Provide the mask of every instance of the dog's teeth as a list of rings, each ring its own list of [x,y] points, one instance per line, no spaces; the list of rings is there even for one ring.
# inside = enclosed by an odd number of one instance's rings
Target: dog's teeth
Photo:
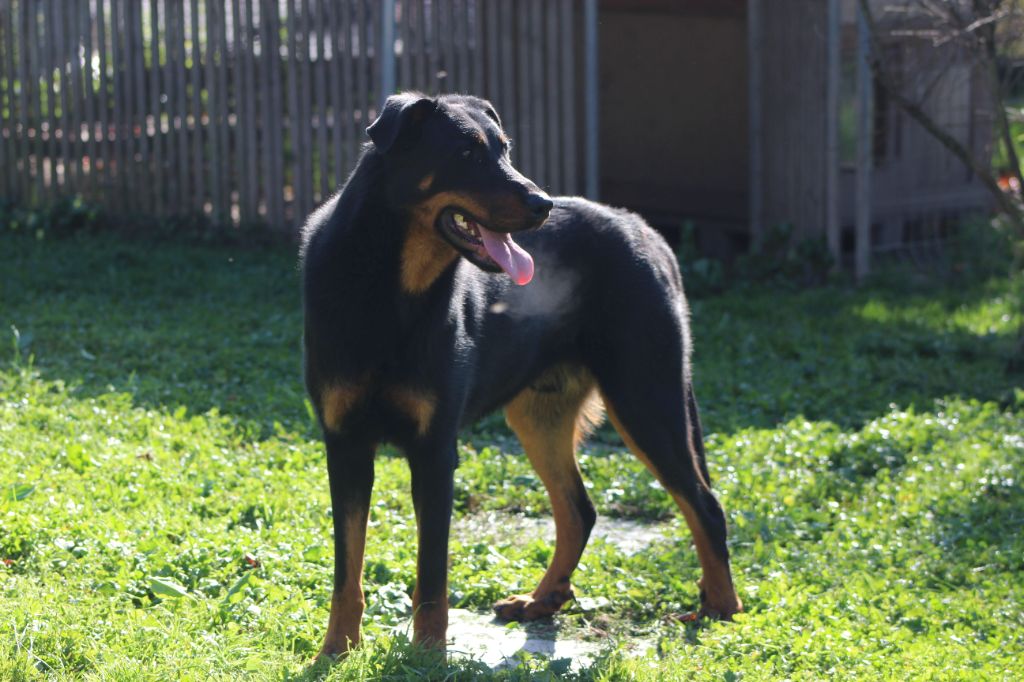
[[[464,228],[466,224],[466,218],[461,214],[456,213],[454,216],[454,221],[459,227]]]

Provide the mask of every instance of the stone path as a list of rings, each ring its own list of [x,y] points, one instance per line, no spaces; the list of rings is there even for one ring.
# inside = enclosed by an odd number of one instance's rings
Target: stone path
[[[449,653],[471,657],[482,661],[495,670],[518,665],[517,656],[522,652],[543,656],[552,660],[567,659],[569,669],[580,669],[589,666],[600,649],[599,643],[580,640],[578,632],[565,633],[559,638],[560,630],[557,620],[548,620],[509,627],[489,614],[481,614],[461,609],[452,609],[449,613]]]
[[[486,512],[457,518],[453,524],[453,536],[464,542],[492,542],[499,541],[511,544],[521,540],[526,541],[534,539],[540,534],[553,543],[555,534],[553,518],[547,517],[530,517],[502,512]],[[676,528],[672,522],[645,523],[626,519],[599,517],[590,537],[594,539],[603,539],[630,556],[642,550],[654,542],[679,537],[689,540],[682,528]]]
[[[449,653],[476,658],[496,670],[517,665],[520,651],[554,660],[566,660],[567,669],[576,670],[588,667],[603,647],[603,643],[584,639],[581,631],[575,628],[563,628],[557,618],[511,626],[494,618],[492,613],[483,614],[461,609],[452,609],[449,613]],[[550,517],[537,518],[498,512],[487,512],[459,518],[453,525],[453,536],[464,542],[494,542],[513,543],[532,540],[540,535],[554,542],[554,523]],[[654,542],[678,536],[681,531],[670,522],[646,523],[614,518],[599,518],[590,538],[602,538],[628,554],[634,554]],[[586,610],[598,608],[603,605],[584,598],[578,604]],[[650,647],[650,642],[636,641],[634,648],[639,653]]]

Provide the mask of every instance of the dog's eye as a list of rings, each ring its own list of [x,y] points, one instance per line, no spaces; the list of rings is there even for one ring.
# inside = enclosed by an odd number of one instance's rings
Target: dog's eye
[[[486,160],[486,153],[484,147],[481,145],[473,145],[460,152],[460,159],[467,161],[475,161],[476,163],[483,164]]]

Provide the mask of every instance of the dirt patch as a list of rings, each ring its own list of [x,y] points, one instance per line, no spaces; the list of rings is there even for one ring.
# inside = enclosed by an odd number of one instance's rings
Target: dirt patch
[[[550,517],[529,517],[501,512],[487,512],[465,516],[455,520],[452,527],[453,537],[464,543],[474,543],[478,542],[515,544],[532,540],[540,535],[553,543],[555,534],[554,523]],[[616,518],[599,518],[591,534],[591,539],[602,539],[629,555],[637,553],[655,542],[677,537],[680,531],[670,522],[648,523]]]

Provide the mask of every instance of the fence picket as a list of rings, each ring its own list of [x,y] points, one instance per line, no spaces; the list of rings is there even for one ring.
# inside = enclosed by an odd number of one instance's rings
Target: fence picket
[[[517,71],[518,79],[518,88],[516,101],[518,102],[517,121],[516,129],[519,142],[520,157],[522,165],[528,175],[532,177],[535,173],[531,135],[534,131],[531,121],[530,74],[530,56],[528,50],[519,50],[518,55]],[[517,16],[517,43],[529,34],[529,0],[522,0],[516,4]]]
[[[563,166],[564,179],[560,191],[573,196],[579,192],[577,172],[576,121],[575,105],[576,89],[574,77],[575,71],[574,28],[575,14],[572,0],[560,0],[561,57],[561,94],[559,98],[561,105],[562,150],[560,156]]]
[[[129,52],[130,77],[133,83],[134,100],[133,105],[132,136],[137,141],[138,155],[138,164],[132,175],[141,174],[145,176],[151,172],[149,163],[151,138],[148,133],[146,109],[145,64],[145,48],[143,32],[143,8],[141,3],[132,2],[127,5],[129,9],[127,32],[131,37],[131,48]],[[137,185],[133,193],[138,196],[140,210],[148,212],[151,205],[152,185],[146,181]]]
[[[243,91],[246,103],[246,117],[243,128],[243,137],[246,154],[246,172],[245,181],[248,185],[249,203],[248,207],[242,209],[248,212],[250,222],[259,220],[265,211],[260,186],[261,171],[260,166],[259,141],[260,115],[256,94],[258,87],[256,83],[255,40],[257,21],[254,10],[255,0],[244,0],[245,17],[243,25],[244,36],[242,57],[244,70]]]
[[[192,52],[191,65],[189,70],[191,89],[192,119],[192,142],[193,168],[192,172],[193,190],[193,206],[199,214],[205,213],[206,200],[204,175],[205,171],[203,134],[206,128],[202,123],[202,77],[200,39],[200,17],[199,0],[190,0],[186,5],[190,16],[190,36]]]
[[[72,131],[70,112],[69,84],[69,53],[66,34],[65,17],[66,13],[62,7],[57,7],[58,3],[51,0],[51,20],[53,36],[52,45],[52,67],[54,84],[58,89],[58,97],[54,104],[59,107],[59,128],[57,132],[59,147],[58,179],[60,187],[74,190],[70,138]]]
[[[174,78],[175,84],[173,100],[173,118],[177,143],[179,178],[179,190],[178,205],[183,208],[189,206],[191,194],[190,171],[187,161],[189,152],[189,143],[187,95],[187,83],[185,43],[185,15],[181,0],[169,0],[174,8],[173,21],[175,27],[174,58]]]
[[[382,68],[394,68],[393,80],[403,89],[472,92],[492,99],[517,143],[516,157],[523,170],[554,190],[573,190],[577,179],[573,23],[578,0],[394,0],[395,45],[382,45],[382,5],[372,0],[7,0],[0,4],[0,195],[30,205],[78,193],[113,210],[164,216],[183,211],[200,212],[218,223],[263,220],[282,230],[293,230],[317,202],[323,202],[351,171],[381,99]],[[382,57],[388,49],[396,50],[394,61]]]
[[[330,185],[331,189],[340,186],[344,178],[345,157],[344,148],[344,135],[342,123],[343,112],[345,109],[342,97],[342,86],[340,65],[342,48],[341,41],[341,28],[339,24],[339,8],[335,1],[324,2],[326,11],[324,21],[325,30],[330,39],[331,55],[326,65],[328,86],[329,106],[331,114],[331,173]]]
[[[9,19],[10,4],[0,14],[0,56],[5,69],[4,77],[0,81],[0,161],[3,165],[3,172],[0,178],[0,190],[8,196],[15,196],[14,184],[16,171],[12,162],[15,157],[10,148],[16,136],[9,130],[13,123],[13,112],[10,108],[9,97],[13,90],[13,84],[8,75],[10,71],[7,66],[11,60],[9,56],[12,49],[13,32],[10,28]]]
[[[224,221],[233,221],[234,188],[231,159],[231,134],[228,77],[231,64],[228,51],[228,15],[224,0],[212,0],[215,7],[214,15],[218,64],[217,72],[216,103],[218,126],[218,142],[217,163],[219,167],[217,181],[221,186],[222,202],[218,210],[217,219]]]
[[[276,0],[263,0],[260,12],[260,24],[262,53],[261,66],[261,78],[262,86],[259,90],[263,99],[261,131],[264,135],[261,147],[264,153],[264,170],[266,183],[265,198],[267,208],[266,219],[274,229],[280,229],[283,222],[282,207],[282,180],[280,162],[280,137],[283,124],[281,116],[281,92],[279,61],[279,8]]]
[[[313,66],[314,74],[316,109],[315,115],[317,140],[316,151],[318,159],[318,190],[316,197],[317,205],[329,196],[329,159],[328,128],[326,119],[327,109],[327,88],[326,75],[324,67],[325,60],[324,56],[325,42],[324,30],[326,25],[323,2],[314,2],[315,16],[313,23],[315,39],[316,60]]]

